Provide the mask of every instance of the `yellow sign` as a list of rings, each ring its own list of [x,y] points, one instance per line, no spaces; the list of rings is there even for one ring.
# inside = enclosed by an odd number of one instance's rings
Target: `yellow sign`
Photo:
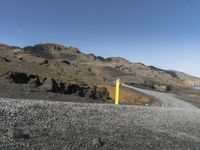
[[[119,103],[119,92],[120,80],[118,78],[116,81],[116,87],[115,100],[115,105],[118,105]]]

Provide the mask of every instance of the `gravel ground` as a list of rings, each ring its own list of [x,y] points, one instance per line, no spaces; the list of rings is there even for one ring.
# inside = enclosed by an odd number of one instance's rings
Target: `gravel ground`
[[[198,109],[198,108],[189,103],[186,102],[180,99],[173,96],[172,94],[159,92],[155,91],[153,91],[145,89],[138,88],[124,84],[122,85],[125,87],[130,88],[134,90],[139,91],[139,92],[144,93],[150,96],[154,97],[159,100],[162,104],[162,107],[166,107],[181,108],[185,108]]]
[[[112,104],[93,104],[83,103],[61,102],[57,102],[37,100],[22,100],[6,99],[0,98],[0,149],[20,149],[44,149],[42,150],[51,149],[101,149],[151,149],[155,150],[166,149],[195,150],[200,148],[200,110],[196,109],[164,108],[160,108],[122,105],[116,106]]]

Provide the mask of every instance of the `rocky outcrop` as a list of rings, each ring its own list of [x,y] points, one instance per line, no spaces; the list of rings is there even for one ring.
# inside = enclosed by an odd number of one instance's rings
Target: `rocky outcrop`
[[[73,94],[77,95],[81,97],[85,97],[86,99],[101,100],[105,101],[109,99],[110,99],[109,94],[109,93],[106,88],[102,87],[99,88],[95,86],[90,87],[88,86],[76,84],[66,84],[62,82],[56,81],[53,79],[46,79],[39,88],[48,92],[51,92],[63,94]]]
[[[104,101],[109,99],[109,93],[105,87],[101,87],[99,88],[95,86],[94,86],[88,90],[85,96],[87,99],[97,99],[95,100],[102,99]]]
[[[69,65],[71,65],[71,63],[69,61],[65,60],[61,60],[62,63]]]
[[[28,74],[24,73],[15,72],[11,72],[8,76],[10,81],[15,83],[18,84],[27,84],[31,79],[31,78]]]
[[[58,93],[59,91],[59,87],[57,83],[54,79],[49,79],[45,78],[41,84],[41,86],[39,87],[42,91],[51,92]]]
[[[38,75],[29,74],[25,73],[17,72],[10,72],[6,74],[6,78],[8,78],[10,82],[12,82],[16,84],[27,84],[38,87],[39,85],[40,87],[41,83]]]
[[[98,87],[94,86],[90,87],[86,85],[80,84],[73,84],[61,82],[61,81],[50,78],[43,78],[38,75],[29,74],[25,73],[17,72],[10,72],[6,74],[6,78],[9,79],[10,82],[16,84],[21,84],[21,85],[25,84],[29,86],[31,88],[37,88],[41,91],[46,92],[51,92],[59,94],[64,94],[69,95],[73,94],[82,97],[84,97],[89,100],[89,99],[96,100],[101,100],[105,101],[109,99],[110,99],[109,94],[109,93],[106,88],[102,87]]]
[[[29,46],[24,48],[24,50],[26,54],[30,54],[34,56],[41,57],[47,59],[53,59],[54,58],[49,49],[46,48],[39,45],[33,47]]]
[[[44,65],[48,64],[48,60],[47,59],[43,59],[38,61],[38,65]]]
[[[6,62],[10,62],[10,61],[6,56],[6,55],[0,53],[0,61]]]

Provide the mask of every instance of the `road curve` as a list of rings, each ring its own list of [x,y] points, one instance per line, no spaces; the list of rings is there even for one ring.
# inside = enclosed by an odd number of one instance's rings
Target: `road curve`
[[[189,103],[186,102],[180,99],[173,96],[172,94],[159,92],[155,91],[153,91],[145,89],[138,88],[124,84],[121,85],[123,86],[137,91],[148,95],[153,97],[157,99],[162,103],[162,107],[179,108],[195,109],[199,109],[198,108]]]

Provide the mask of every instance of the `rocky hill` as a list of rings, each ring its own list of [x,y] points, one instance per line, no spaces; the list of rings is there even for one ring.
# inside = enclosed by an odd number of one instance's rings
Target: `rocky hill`
[[[140,63],[133,63],[123,58],[117,57],[104,58],[93,54],[85,54],[78,49],[73,47],[67,47],[62,45],[46,43],[22,48],[14,46],[9,46],[4,44],[0,44],[0,78],[1,88],[0,92],[1,96],[8,97],[36,98],[66,100],[70,98],[74,100],[83,101],[88,100],[93,102],[106,101],[111,102],[110,100],[114,99],[114,87],[113,82],[116,78],[120,78],[121,82],[155,89],[161,91],[169,91],[175,88],[192,88],[193,83],[199,83],[200,79],[180,72],[164,70],[151,66],[147,66]],[[142,105],[152,102],[151,98],[148,97],[139,93],[126,91],[128,90],[121,87],[121,93],[120,98],[122,103],[130,103]]]

